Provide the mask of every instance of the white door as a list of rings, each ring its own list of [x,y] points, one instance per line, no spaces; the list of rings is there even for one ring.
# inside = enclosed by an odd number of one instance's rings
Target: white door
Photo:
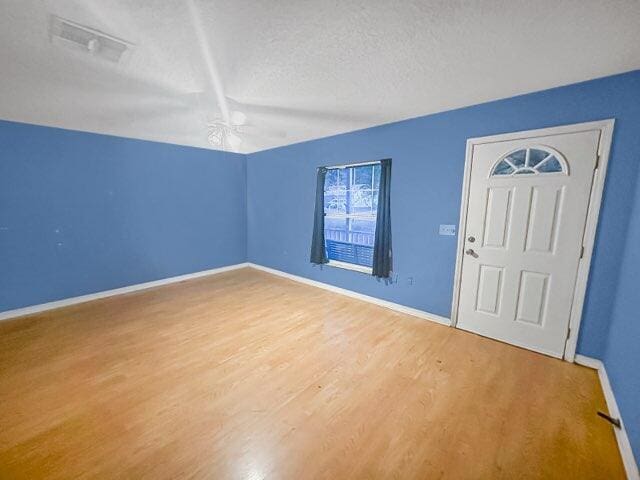
[[[458,309],[458,327],[472,332],[560,358],[564,353],[594,173],[601,131],[590,130],[580,132],[478,144],[473,147]]]

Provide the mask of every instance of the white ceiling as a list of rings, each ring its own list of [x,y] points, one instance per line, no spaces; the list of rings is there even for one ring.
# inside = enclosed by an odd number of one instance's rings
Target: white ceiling
[[[206,123],[238,109],[249,118],[241,133],[243,141],[238,151],[251,152],[640,68],[640,1],[636,0],[423,0],[262,0],[0,0],[0,118],[24,122],[209,148]],[[109,64],[49,42],[48,23],[52,13],[135,43],[133,54],[123,65]]]

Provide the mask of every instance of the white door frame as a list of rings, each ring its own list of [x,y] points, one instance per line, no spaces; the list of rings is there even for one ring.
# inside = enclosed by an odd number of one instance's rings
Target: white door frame
[[[584,251],[579,263],[570,317],[568,336],[565,345],[564,359],[570,362],[574,361],[582,315],[598,220],[605,181],[615,120],[610,118],[605,120],[495,135],[468,139],[467,143],[460,215],[452,307],[451,314],[451,326],[457,326],[463,255],[466,233],[466,226],[473,153],[476,145],[529,138],[530,137],[547,136],[596,130],[601,132],[598,149],[598,158],[594,174],[586,221],[583,243]]]

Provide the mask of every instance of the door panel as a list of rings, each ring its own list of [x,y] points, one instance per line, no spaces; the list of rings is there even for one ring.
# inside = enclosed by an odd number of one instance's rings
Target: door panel
[[[480,270],[480,277],[478,282],[477,305],[476,310],[484,313],[495,314],[499,314],[499,302],[501,297],[502,283],[502,268],[491,266],[481,265]]]
[[[506,240],[508,237],[508,232],[510,225],[510,213],[512,188],[497,187],[488,189],[485,221],[483,246],[487,247],[502,248],[506,247]]]
[[[549,275],[544,273],[526,271],[522,271],[520,281],[516,320],[522,322],[540,326],[543,325],[546,312],[546,306],[547,290],[549,282]]]
[[[473,149],[463,257],[457,327],[561,358],[567,334],[593,176],[596,163],[600,130],[588,131],[475,145]]]
[[[533,187],[528,215],[528,222],[525,234],[525,251],[529,252],[552,253],[555,251],[555,241],[557,229],[558,218],[558,214],[561,210],[561,205],[564,187],[550,186],[539,186]]]

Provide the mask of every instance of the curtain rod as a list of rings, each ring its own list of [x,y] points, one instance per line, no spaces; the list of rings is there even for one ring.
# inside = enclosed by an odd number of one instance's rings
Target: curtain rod
[[[375,160],[377,161],[373,161],[357,163],[338,165],[333,166],[317,167],[318,169],[321,168],[326,168],[327,170],[334,169],[341,169],[353,167],[358,167],[363,166],[380,164],[382,160]]]

